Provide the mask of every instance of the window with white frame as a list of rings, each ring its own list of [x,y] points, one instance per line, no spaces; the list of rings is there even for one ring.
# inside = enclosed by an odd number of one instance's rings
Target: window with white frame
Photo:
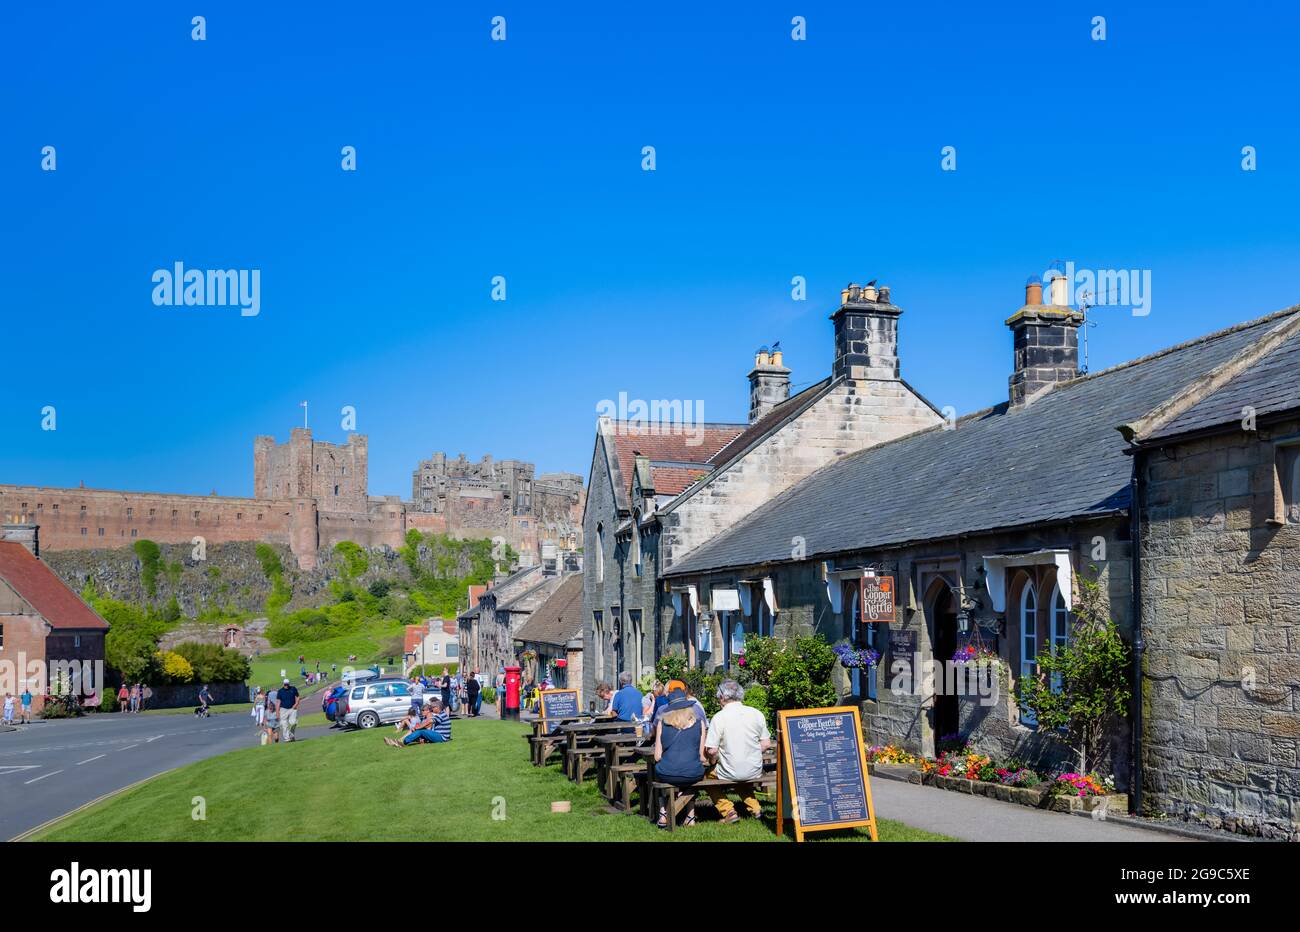
[[[1020,664],[1020,674],[1023,679],[1032,678],[1035,674],[1037,663],[1037,645],[1038,599],[1033,580],[1029,579],[1024,585],[1021,594],[1019,611],[1021,659]],[[1031,708],[1021,705],[1020,720],[1022,724],[1037,725],[1036,718]]]
[[[595,651],[594,664],[594,673],[597,680],[604,679],[604,633],[603,612],[597,609],[593,612],[594,644]]]
[[[628,625],[630,630],[632,669],[635,676],[639,678],[642,672],[643,658],[643,632],[642,611],[638,609],[630,609],[628,613]]]
[[[1051,603],[1051,613],[1050,636],[1051,649],[1053,653],[1069,644],[1070,635],[1070,624],[1069,611],[1066,606],[1064,598],[1058,583],[1053,588]],[[1058,674],[1053,674],[1052,687],[1054,691],[1060,691],[1060,679]]]

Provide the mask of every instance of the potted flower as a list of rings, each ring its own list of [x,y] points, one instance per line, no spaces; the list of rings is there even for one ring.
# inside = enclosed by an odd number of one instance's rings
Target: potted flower
[[[846,643],[836,644],[832,649],[836,656],[844,667],[850,669],[865,669],[874,668],[879,664],[881,653],[871,648],[856,648]]]

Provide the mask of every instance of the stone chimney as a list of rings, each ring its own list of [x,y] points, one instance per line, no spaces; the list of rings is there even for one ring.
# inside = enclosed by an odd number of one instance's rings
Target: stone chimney
[[[782,352],[778,350],[773,351],[764,346],[757,350],[754,369],[749,373],[751,404],[749,418],[751,424],[756,422],[778,405],[788,399],[790,387],[790,370],[782,366]]]
[[[1068,306],[1068,284],[1062,275],[1050,283],[1050,304],[1043,304],[1043,285],[1035,275],[1026,283],[1026,304],[1005,322],[1013,331],[1014,353],[1014,370],[1009,379],[1009,399],[1012,405],[1021,405],[1057,383],[1079,377],[1078,328],[1084,321],[1084,315]]]
[[[38,525],[30,521],[28,515],[8,515],[3,526],[3,540],[21,543],[25,547],[35,556],[39,557]]]
[[[874,280],[866,286],[851,284],[842,290],[842,305],[830,318],[834,324],[834,340],[835,352],[832,375],[857,380],[895,380],[899,379],[898,322],[903,310],[891,303],[889,287],[877,288]]]

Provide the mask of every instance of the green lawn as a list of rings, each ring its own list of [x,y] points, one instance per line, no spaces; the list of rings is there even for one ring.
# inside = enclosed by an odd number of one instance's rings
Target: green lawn
[[[382,742],[392,729],[332,734],[311,740],[236,751],[170,772],[77,814],[37,835],[38,839],[64,841],[337,841],[382,840],[537,841],[774,840],[770,807],[765,818],[726,826],[711,820],[712,810],[701,805],[701,825],[669,834],[638,817],[610,811],[590,780],[580,788],[563,778],[555,765],[539,770],[529,765],[523,725],[492,720],[461,720],[453,723],[453,743],[393,749]],[[885,841],[950,840],[897,822],[880,821],[880,836]],[[866,833],[858,831],[811,835],[816,841],[864,838]],[[195,796],[206,800],[206,820],[192,818]],[[572,801],[571,813],[552,814],[549,804],[559,800]]]
[[[394,664],[387,664],[388,656],[380,656],[381,642],[401,635],[401,625],[373,625],[364,632],[317,641],[290,644],[251,660],[250,684],[266,687],[281,682],[281,669],[297,685],[301,683],[299,656],[305,656],[305,665],[309,672],[315,672],[317,660],[326,673],[332,663],[338,666],[334,679],[345,666],[363,668],[377,662],[388,672],[401,672],[401,655],[393,655]],[[347,658],[355,654],[359,659],[350,663]]]

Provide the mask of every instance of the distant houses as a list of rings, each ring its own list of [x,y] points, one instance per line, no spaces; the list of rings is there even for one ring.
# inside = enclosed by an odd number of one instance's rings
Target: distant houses
[[[30,689],[35,710],[42,708],[48,695],[78,694],[83,700],[102,695],[103,662],[108,624],[40,559],[39,526],[20,515],[7,518],[0,541],[0,692],[18,696]]]

